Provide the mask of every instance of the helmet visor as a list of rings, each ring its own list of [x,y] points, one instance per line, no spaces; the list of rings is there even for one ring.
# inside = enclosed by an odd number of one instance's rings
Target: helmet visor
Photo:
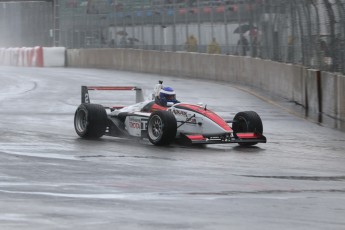
[[[168,101],[175,101],[176,100],[176,96],[174,95],[167,95],[165,96]]]

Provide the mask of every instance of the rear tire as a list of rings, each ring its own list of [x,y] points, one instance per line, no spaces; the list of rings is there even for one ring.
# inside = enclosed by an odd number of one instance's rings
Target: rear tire
[[[103,106],[102,105],[94,104],[90,104],[84,103],[79,106],[75,112],[74,123],[75,130],[78,135],[83,138],[98,138],[102,137],[105,133],[105,132],[107,125],[107,115],[105,110]]]
[[[174,141],[176,136],[177,128],[177,124],[175,116],[170,112],[168,111],[154,111],[150,116],[148,122],[148,137],[151,143],[155,145],[163,146],[164,145],[168,145]]]
[[[243,111],[245,112],[240,112],[235,115],[234,120],[232,127],[234,134],[235,138],[238,138],[237,133],[253,132],[256,133],[262,134],[263,132],[263,128],[262,121],[260,117],[256,112],[252,111]],[[248,142],[246,143],[239,143],[240,146],[250,146],[255,145],[258,143],[256,142]]]

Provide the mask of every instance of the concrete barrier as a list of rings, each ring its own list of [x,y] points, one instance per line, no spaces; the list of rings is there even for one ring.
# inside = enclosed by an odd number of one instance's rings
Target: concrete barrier
[[[44,67],[64,67],[65,65],[65,54],[66,50],[65,47],[43,47],[43,54],[37,56],[43,58],[42,63]],[[28,55],[33,56],[34,54],[34,52],[30,52],[30,50]],[[40,62],[39,59],[38,62]]]
[[[269,89],[270,91],[290,101],[292,97],[291,92],[292,83],[291,74],[289,77],[290,71],[290,70],[287,65],[286,65],[282,63],[278,63],[271,61],[269,63],[268,69],[270,69],[270,75],[269,84],[270,82]]]
[[[229,71],[229,67],[230,67],[228,56],[220,55],[210,55],[208,56],[213,57],[214,61],[214,68],[215,80],[220,81],[228,81],[227,77],[228,77],[230,69]]]
[[[176,53],[173,53],[164,51],[160,53],[160,74],[165,75],[176,75],[176,71],[177,71],[175,68]]]
[[[342,130],[345,130],[345,76],[341,75],[338,75],[337,80],[337,84],[338,88],[336,97],[338,98],[337,104],[338,112],[337,119],[338,117],[338,123],[337,127]]]
[[[306,83],[307,81],[306,90],[306,108],[308,112],[319,113],[322,111],[322,106],[320,102],[319,82],[318,77],[319,79],[320,71],[318,70],[312,69],[308,69],[310,70],[307,70]]]
[[[112,57],[113,53],[112,49],[91,49],[89,50],[90,54],[90,59],[87,61],[90,63],[98,63],[96,64],[103,67],[101,68],[112,68]],[[102,58],[99,58],[100,57]]]
[[[68,66],[75,67],[102,68],[112,68],[120,70],[132,71],[176,76],[184,78],[196,78],[220,81],[225,81],[242,83],[268,92],[274,94],[301,105],[305,108],[307,113],[313,113],[317,115],[323,114],[330,117],[334,117],[340,120],[345,120],[345,76],[328,73],[322,73],[318,70],[308,69],[302,66],[282,63],[255,58],[225,55],[215,55],[196,53],[140,50],[126,49],[86,49],[84,50],[67,50],[67,57]],[[0,50],[0,58],[4,52]],[[14,57],[17,52],[13,52]]]
[[[111,49],[91,49],[87,51],[90,52],[90,56],[91,56],[88,62],[90,63],[94,62],[98,64],[96,65],[103,66],[100,68],[112,68],[112,60],[113,50]],[[102,58],[99,58],[100,57]]]
[[[198,55],[197,57],[197,61],[196,59],[195,64],[197,64],[197,68],[194,71],[195,75],[194,77],[198,78],[203,79],[207,78],[209,76],[208,67],[208,63],[206,63],[210,60],[208,60],[206,55]]]
[[[248,79],[248,84],[252,85],[253,87],[260,88],[261,82],[261,78],[259,77],[263,74],[260,71],[259,67],[258,69],[258,59],[252,58],[251,58],[247,60],[247,61],[251,67],[246,71],[248,71],[247,73],[250,77],[250,79]]]
[[[81,61],[82,57],[80,57],[80,52],[82,52],[82,50],[74,49],[70,49],[66,52],[67,66],[77,66],[81,67]]]
[[[128,50],[123,50],[123,69],[127,71],[141,72],[142,70],[142,62],[143,58],[142,56],[144,52],[143,50],[127,49]],[[152,65],[154,65],[154,61],[153,60],[152,62],[150,58],[150,63],[152,67],[150,68],[154,69]],[[153,54],[149,55],[152,56],[152,55]]]
[[[321,72],[321,80],[320,84],[321,88],[321,100],[322,110],[321,112],[326,115],[332,117],[338,117],[338,98],[337,100],[338,89],[337,85],[338,81],[338,75],[334,73],[325,72]]]
[[[229,67],[227,69],[228,75],[227,79],[230,81],[235,82],[240,82],[241,80],[241,65],[242,63],[240,58],[236,56],[231,56],[231,54],[228,58]]]
[[[251,65],[250,60],[251,62],[250,58],[246,57],[240,57],[240,76],[240,83],[244,83],[248,85],[251,85],[252,80],[253,76],[249,74],[251,74],[251,70],[250,65]]]
[[[196,77],[194,76],[193,76],[193,72],[195,72],[194,65],[193,67],[192,59],[193,53],[181,52],[180,58],[179,62],[180,61],[179,65],[180,67],[180,76],[185,77]],[[197,60],[194,60],[194,62],[197,62]]]
[[[175,59],[173,63],[175,69],[175,73],[171,76],[174,76],[183,77],[181,72],[182,66],[181,67],[182,63],[182,56],[184,52],[176,52],[174,56],[174,60]]]
[[[142,53],[142,72],[147,73],[151,73],[160,74],[161,70],[160,63],[161,63],[160,56],[161,51],[155,51],[143,50]]]
[[[293,83],[292,92],[292,101],[297,102],[295,103],[302,105],[305,109],[307,105],[306,102],[306,85],[307,83],[306,78],[307,74],[307,70],[305,67],[297,65],[291,65],[292,69],[293,67],[292,76],[289,76],[293,78],[292,85]]]
[[[113,65],[116,69],[123,70],[124,70],[124,64],[125,60],[124,55],[125,49],[115,49],[114,52],[113,51],[111,58],[112,56],[112,61],[114,65]]]
[[[216,62],[215,57],[217,55],[202,54],[200,55],[198,55],[198,57],[197,68],[200,69],[200,70],[196,76],[197,77],[203,79],[216,80],[216,75],[215,60]]]

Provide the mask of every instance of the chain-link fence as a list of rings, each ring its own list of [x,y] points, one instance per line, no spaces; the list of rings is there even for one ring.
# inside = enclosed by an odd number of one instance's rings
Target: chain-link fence
[[[61,24],[60,44],[69,48],[102,47],[128,47],[146,49],[218,53],[236,55],[243,55],[299,64],[324,70],[345,72],[345,41],[345,0],[339,0],[189,0],[185,1],[177,0],[144,0],[140,1],[92,0],[85,1],[73,0],[60,0]]]
[[[323,70],[345,73],[345,0],[55,0],[51,2],[0,3],[0,46],[60,45],[69,48],[94,48],[117,47],[160,50],[218,53],[233,55],[243,55],[302,65]],[[40,4],[33,7],[27,4]]]

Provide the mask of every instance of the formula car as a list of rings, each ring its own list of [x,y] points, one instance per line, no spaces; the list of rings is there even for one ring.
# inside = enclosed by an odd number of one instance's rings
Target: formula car
[[[104,135],[109,136],[125,138],[138,138],[147,139],[154,145],[168,145],[174,142],[182,144],[216,144],[237,143],[242,146],[251,146],[260,143],[266,143],[266,138],[263,134],[263,125],[260,117],[255,111],[247,111],[239,112],[235,115],[233,120],[225,120],[204,105],[179,102],[163,106],[156,103],[155,97],[162,88],[162,82],[156,85],[152,96],[152,100],[144,100],[142,89],[138,87],[130,86],[81,86],[81,103],[76,110],[74,118],[74,125],[76,133],[83,138],[99,138]],[[128,106],[107,106],[91,103],[89,92],[91,90],[127,90],[136,92],[136,103]]]

